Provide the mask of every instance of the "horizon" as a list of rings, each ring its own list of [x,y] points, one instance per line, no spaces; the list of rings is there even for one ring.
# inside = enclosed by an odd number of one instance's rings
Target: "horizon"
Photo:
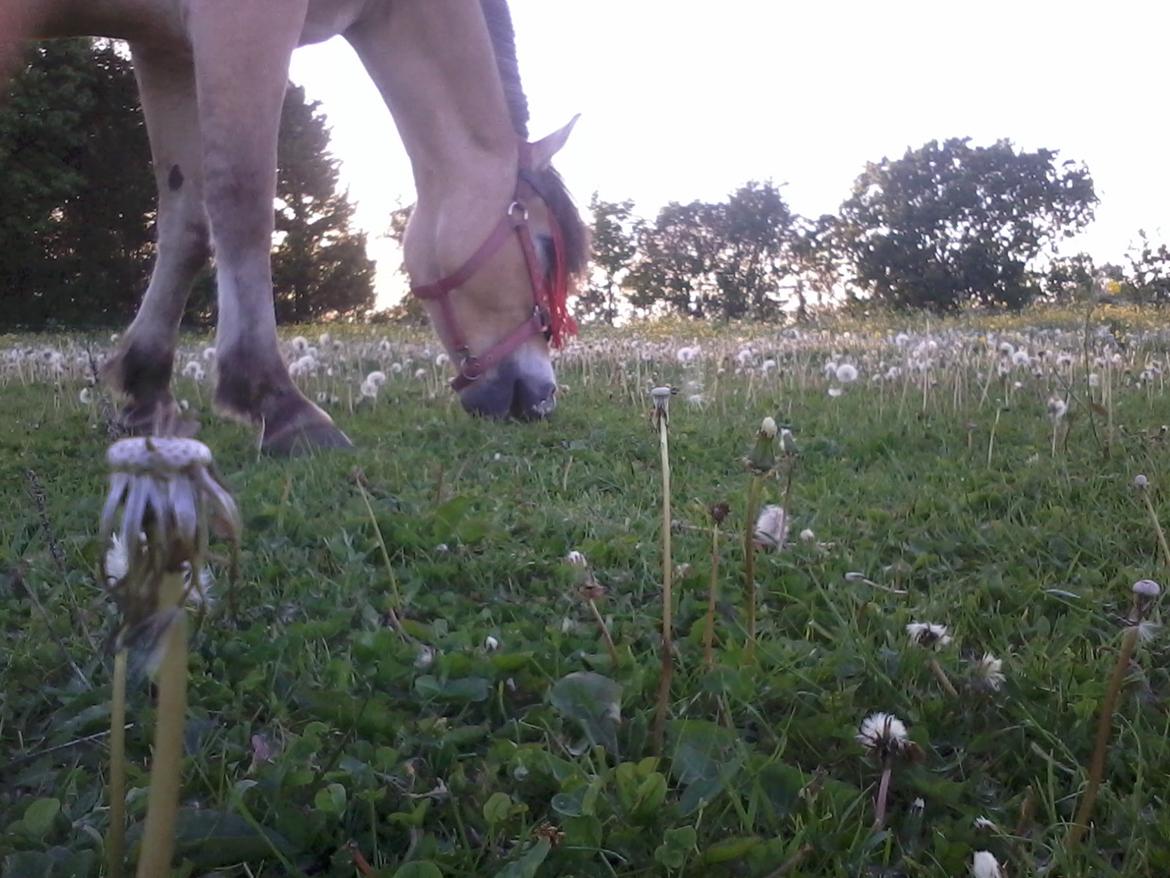
[[[896,157],[935,138],[968,137],[981,146],[1006,137],[1018,149],[1048,148],[1089,168],[1099,201],[1094,222],[1062,247],[1062,253],[1089,252],[1097,263],[1120,263],[1142,229],[1157,243],[1168,239],[1164,205],[1170,201],[1170,180],[1159,152],[1170,125],[1158,115],[1161,37],[1170,30],[1170,9],[1125,2],[1076,13],[1046,0],[1021,9],[1001,0],[983,3],[976,12],[907,0],[879,5],[842,2],[796,9],[730,0],[713,16],[705,3],[646,0],[632,6],[608,0],[511,1],[519,63],[530,106],[532,138],[546,135],[580,111],[581,119],[556,163],[583,211],[594,191],[609,201],[633,200],[636,214],[650,220],[669,201],[720,200],[749,180],[773,181],[795,213],[812,217],[836,212],[867,162]],[[378,267],[378,307],[392,304],[404,292],[397,245],[384,238],[391,209],[414,201],[409,162],[380,95],[343,39],[297,50],[289,76],[320,104],[332,131],[331,148]]]

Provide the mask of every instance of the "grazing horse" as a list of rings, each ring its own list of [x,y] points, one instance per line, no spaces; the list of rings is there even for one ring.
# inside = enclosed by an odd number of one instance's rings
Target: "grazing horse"
[[[193,279],[214,251],[217,274],[217,408],[261,427],[263,449],[273,453],[350,445],[343,432],[296,388],[281,357],[276,333],[270,261],[278,126],[292,49],[340,34],[353,46],[394,117],[412,165],[418,198],[404,237],[404,264],[458,373],[451,383],[467,411],[492,417],[542,418],[554,408],[556,384],[547,346],[575,328],[564,309],[568,285],[585,265],[586,232],[551,159],[564,143],[574,123],[535,143],[527,143],[527,103],[519,81],[511,19],[504,0],[0,0],[0,74],[13,65],[18,39],[89,35],[126,39],[130,47],[146,121],[158,192],[158,257],[139,311],[105,370],[108,380],[129,399],[124,413],[129,427],[143,429],[174,412],[170,383],[181,315]]]

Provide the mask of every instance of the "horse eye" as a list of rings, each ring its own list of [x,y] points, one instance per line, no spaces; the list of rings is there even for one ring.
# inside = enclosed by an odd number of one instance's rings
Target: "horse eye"
[[[555,246],[551,235],[536,235],[536,244],[538,252],[546,272],[550,270],[555,258]]]

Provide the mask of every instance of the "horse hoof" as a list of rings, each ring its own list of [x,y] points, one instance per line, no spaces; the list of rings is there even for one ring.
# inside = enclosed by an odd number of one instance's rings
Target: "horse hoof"
[[[342,449],[353,449],[353,443],[344,433],[330,422],[312,422],[302,425],[292,424],[263,438],[261,449],[269,455],[281,457],[295,457],[313,453],[319,450]]]

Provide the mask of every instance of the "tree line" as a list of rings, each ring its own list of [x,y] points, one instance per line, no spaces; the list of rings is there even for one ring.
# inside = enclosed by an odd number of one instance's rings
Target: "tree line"
[[[700,319],[799,319],[819,308],[874,302],[890,307],[947,311],[972,305],[1017,308],[1041,298],[1063,300],[1107,290],[1144,302],[1170,302],[1170,250],[1140,234],[1124,265],[1096,265],[1088,254],[1061,255],[1061,244],[1091,223],[1097,199],[1089,170],[1047,148],[1024,152],[1005,139],[985,147],[957,138],[927,144],[865,166],[837,213],[811,218],[794,213],[777,184],[749,181],[720,202],[669,202],[652,220],[639,216],[632,201],[607,201],[595,193],[590,202],[593,260],[576,307],[585,319],[611,323],[626,315],[673,313]],[[146,132],[129,57],[111,41],[52,41],[32,47],[0,110],[0,310],[8,326],[123,324],[133,315],[150,274],[155,234],[155,191]],[[339,186],[338,163],[330,154],[326,119],[299,87],[289,86],[281,120],[273,260],[276,312],[280,322],[367,317],[374,307],[374,263],[366,256],[366,235],[353,226],[353,206]],[[189,322],[208,324],[214,317],[214,277],[209,269],[197,280],[185,315]],[[420,320],[418,303],[407,301],[382,317]],[[390,217],[388,235],[400,240],[409,208]]]
[[[154,255],[156,196],[147,135],[130,59],[114,42],[83,39],[45,42],[32,47],[0,110],[0,309],[5,327],[123,324],[133,316],[148,280]],[[329,153],[329,130],[316,102],[307,101],[302,88],[290,86],[285,97],[279,139],[273,270],[277,316],[281,323],[363,315],[373,307],[375,265],[366,255],[366,235],[353,227],[353,206],[338,185],[338,163]],[[204,325],[214,318],[214,283],[210,266],[195,283],[184,318]]]
[[[1019,308],[1039,299],[1066,300],[1107,291],[1152,304],[1170,302],[1170,250],[1140,234],[1124,265],[1096,265],[1088,254],[1061,255],[1060,244],[1089,225],[1097,200],[1089,169],[1048,149],[1025,152],[1004,139],[984,148],[956,137],[907,150],[901,157],[867,164],[837,213],[812,219],[793,213],[774,183],[750,181],[719,202],[668,203],[652,221],[637,216],[633,201],[607,201],[595,193],[590,203],[594,262],[578,304],[587,319],[611,323],[624,314],[674,313],[697,318],[768,320],[784,314],[801,318],[817,307],[873,302],[899,309],[927,309],[943,312],[969,306]]]

